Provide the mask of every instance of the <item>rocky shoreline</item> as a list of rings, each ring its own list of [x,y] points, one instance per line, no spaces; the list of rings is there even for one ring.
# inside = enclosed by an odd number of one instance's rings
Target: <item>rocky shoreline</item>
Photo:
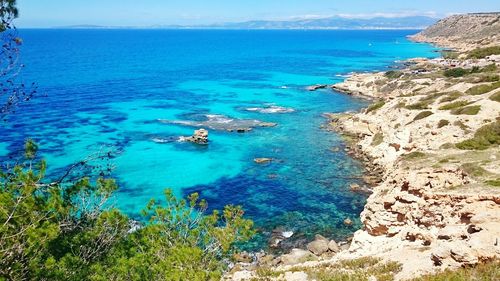
[[[500,138],[500,59],[494,56],[481,59],[467,59],[467,52],[480,46],[497,44],[498,34],[489,34],[485,39],[464,44],[455,38],[427,37],[437,30],[412,37],[416,40],[440,44],[463,52],[458,61],[442,59],[411,59],[402,70],[379,73],[354,74],[345,81],[330,87],[336,91],[373,100],[373,104],[360,113],[324,114],[329,121],[328,128],[344,136],[348,153],[363,162],[366,168],[365,181],[372,191],[361,217],[364,227],[355,233],[353,239],[336,251],[329,250],[328,243],[319,236],[312,243],[323,246],[323,251],[294,249],[290,254],[275,258],[270,263],[255,261],[252,268],[234,270],[231,280],[246,280],[258,277],[258,268],[265,267],[278,274],[273,280],[308,280],[308,269],[366,257],[374,257],[386,262],[396,262],[401,266],[394,276],[398,281],[442,270],[474,265],[500,258],[500,149],[498,145]],[[451,18],[452,21],[470,21],[484,20],[484,16],[473,15],[471,19],[466,17]],[[486,29],[495,24],[500,15],[487,15]],[[476,142],[488,145],[478,148],[473,146]]]

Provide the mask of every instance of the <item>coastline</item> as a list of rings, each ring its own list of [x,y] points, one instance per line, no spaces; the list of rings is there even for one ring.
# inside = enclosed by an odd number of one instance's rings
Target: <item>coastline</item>
[[[449,83],[417,75],[409,80],[415,84],[407,87],[400,85],[408,82],[399,77],[388,78],[386,73],[356,74],[340,83],[333,85],[332,89],[345,94],[372,99],[374,103],[362,112],[353,114],[332,114],[328,116],[331,129],[350,138],[348,146],[351,155],[365,163],[369,172],[375,168],[381,173],[382,182],[376,184],[361,216],[365,228],[355,233],[349,250],[337,258],[355,258],[361,256],[378,256],[385,260],[398,261],[403,267],[396,279],[405,279],[443,269],[474,265],[500,256],[497,237],[500,237],[500,193],[478,181],[478,177],[465,162],[452,158],[473,157],[489,160],[487,172],[498,176],[500,163],[497,159],[500,155],[498,149],[490,149],[486,152],[463,152],[446,147],[451,139],[454,144],[472,138],[478,129],[491,122],[490,118],[499,115],[500,111],[495,101],[488,99],[500,91],[494,90],[480,97],[459,97],[471,104],[480,104],[482,112],[453,118],[453,124],[464,123],[469,127],[461,132],[446,129],[450,124],[435,128],[442,121],[436,118],[453,117],[440,111],[439,107],[428,104],[417,109],[411,107],[426,99],[431,103],[454,91],[465,92],[474,87],[474,83]],[[412,64],[401,72],[412,73],[412,69],[424,66],[433,60],[417,58],[408,60]],[[454,44],[440,44],[440,46],[460,50],[471,50]],[[381,90],[388,83],[397,83],[396,87],[389,92]],[[419,42],[424,42],[425,37],[419,37]],[[483,166],[474,168],[484,170]]]
[[[361,215],[364,227],[356,232],[348,248],[311,256],[310,252],[298,250],[281,257],[281,262],[266,263],[285,280],[306,280],[307,275],[301,274],[311,269],[348,260],[370,257],[378,258],[384,262],[396,262],[402,266],[395,276],[395,280],[403,280],[443,270],[476,265],[500,257],[500,193],[497,187],[487,184],[500,175],[500,149],[496,146],[481,150],[460,150],[454,145],[474,138],[477,131],[488,126],[499,126],[500,108],[492,96],[500,94],[500,88],[477,95],[468,94],[473,88],[487,84],[475,76],[469,79],[442,77],[443,70],[450,68],[449,62],[442,59],[413,58],[400,70],[384,72],[356,73],[330,88],[340,93],[367,99],[373,102],[369,107],[357,113],[324,114],[329,121],[328,129],[343,135],[349,155],[364,163],[366,170],[364,180],[372,192]],[[441,47],[465,52],[483,46],[480,44],[456,44],[451,41],[427,38],[423,36],[412,36],[411,40],[435,44]],[[485,67],[491,63],[498,65],[491,74],[500,74],[500,59],[490,62],[467,61],[467,67]],[[254,275],[251,271],[237,271],[230,280],[245,280]],[[442,108],[460,102],[456,108]],[[321,242],[322,236],[313,241],[309,244]]]

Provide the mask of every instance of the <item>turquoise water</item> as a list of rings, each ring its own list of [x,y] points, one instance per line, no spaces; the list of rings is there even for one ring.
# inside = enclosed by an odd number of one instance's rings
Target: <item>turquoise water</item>
[[[429,45],[409,43],[404,37],[416,31],[210,31],[194,30],[178,31],[156,30],[20,30],[24,41],[22,61],[26,64],[22,79],[37,82],[41,96],[22,107],[5,125],[0,136],[0,155],[13,155],[20,149],[25,138],[32,137],[38,142],[53,174],[57,174],[73,163],[101,149],[113,149],[117,154],[109,163],[115,167],[112,173],[121,186],[113,202],[134,218],[151,198],[161,199],[164,188],[172,188],[178,197],[199,191],[212,208],[221,208],[227,204],[241,204],[263,234],[255,244],[262,248],[271,230],[279,226],[295,232],[293,239],[298,243],[317,233],[341,240],[360,227],[358,217],[365,203],[366,195],[349,192],[349,184],[359,182],[363,171],[361,164],[345,155],[339,136],[320,128],[325,122],[322,113],[357,110],[366,105],[365,101],[339,94],[327,89],[309,93],[305,88],[313,84],[331,84],[344,79],[341,75],[356,71],[384,70],[397,60],[419,56],[431,57],[436,55]],[[206,120],[213,115],[220,115],[224,118],[214,127],[223,126],[227,120],[254,120],[277,123],[276,127],[256,127],[250,132],[240,133],[209,129],[210,144],[205,146],[176,141],[178,137],[191,135],[196,128],[214,125]],[[259,165],[252,162],[257,156],[276,159],[271,164]],[[285,109],[284,113],[264,113],[270,108]],[[355,221],[351,227],[343,224],[345,217]],[[181,124],[167,121],[186,121]]]

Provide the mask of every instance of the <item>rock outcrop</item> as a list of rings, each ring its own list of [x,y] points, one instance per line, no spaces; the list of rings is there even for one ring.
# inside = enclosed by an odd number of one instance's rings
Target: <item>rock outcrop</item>
[[[500,27],[500,13],[477,13],[475,14],[455,15],[441,20],[434,25],[411,37],[414,40],[421,42],[428,42],[437,44],[440,46],[462,50],[470,50],[477,47],[484,47],[492,45],[499,45],[500,41],[500,37],[499,33]]]
[[[209,140],[208,139],[208,131],[204,129],[198,129],[200,130],[195,130],[193,135],[189,137],[185,137],[184,140],[185,141],[192,142],[198,144],[204,145],[208,144]]]

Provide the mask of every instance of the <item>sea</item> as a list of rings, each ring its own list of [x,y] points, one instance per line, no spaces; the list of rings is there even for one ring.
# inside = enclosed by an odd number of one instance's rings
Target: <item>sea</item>
[[[362,110],[368,101],[336,92],[329,88],[307,91],[308,86],[318,84],[330,85],[341,81],[354,72],[386,71],[399,61],[414,57],[437,57],[436,49],[429,45],[410,42],[406,37],[418,31],[414,30],[173,30],[21,29],[17,32],[23,41],[19,60],[24,66],[18,78],[27,84],[36,83],[37,95],[30,101],[22,105],[0,125],[0,158],[7,159],[19,154],[25,139],[31,138],[39,144],[41,156],[48,162],[48,177],[60,175],[73,164],[110,151],[113,156],[103,165],[117,181],[120,187],[109,203],[140,221],[140,212],[152,198],[162,201],[165,188],[171,189],[179,199],[197,191],[208,203],[210,210],[221,209],[227,204],[242,205],[246,217],[252,219],[259,234],[247,246],[253,249],[265,249],[273,232],[285,232],[290,237],[290,247],[303,243],[317,234],[341,241],[362,227],[359,216],[369,195],[350,191],[350,184],[362,184],[363,165],[347,155],[342,137],[325,129],[326,119],[323,114]],[[205,145],[182,141],[200,127],[209,131],[209,143]],[[261,164],[255,163],[254,158],[271,158],[272,162]],[[353,223],[349,225],[343,223],[348,217]]]

